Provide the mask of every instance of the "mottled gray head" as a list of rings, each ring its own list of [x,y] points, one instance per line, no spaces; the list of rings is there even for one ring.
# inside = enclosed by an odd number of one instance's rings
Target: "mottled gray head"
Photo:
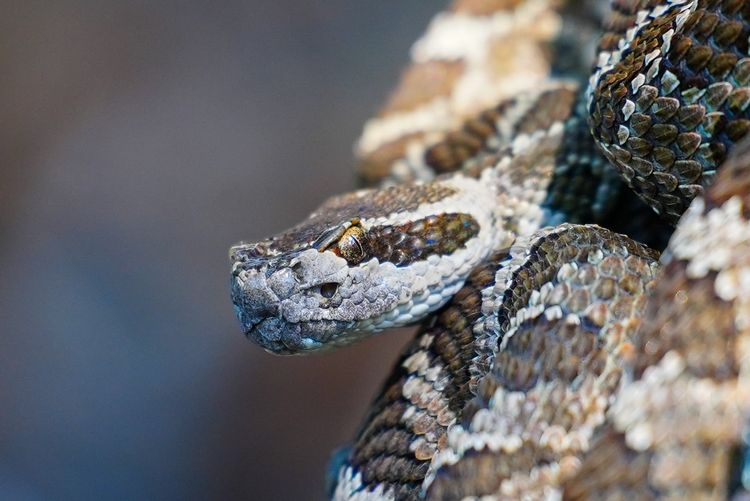
[[[321,350],[348,343],[373,332],[414,322],[441,306],[462,284],[471,269],[488,255],[494,245],[494,218],[492,214],[490,194],[480,189],[476,180],[459,177],[429,184],[361,191],[332,198],[296,227],[258,243],[241,243],[231,248],[232,270],[232,298],[245,335],[268,351],[279,354],[291,354]]]

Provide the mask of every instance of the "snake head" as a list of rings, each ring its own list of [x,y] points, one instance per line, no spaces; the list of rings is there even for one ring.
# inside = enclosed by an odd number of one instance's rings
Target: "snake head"
[[[231,248],[232,272],[232,297],[236,312],[246,336],[268,351],[277,354],[293,354],[324,350],[351,342],[384,329],[416,322],[445,303],[462,285],[470,270],[490,252],[497,236],[491,198],[484,201],[476,179],[460,178],[447,181],[360,191],[331,198],[298,226],[260,242],[238,244]]]
[[[243,246],[236,246],[232,252],[235,264],[232,281],[232,296],[236,311],[247,337],[269,351],[280,355],[321,350],[337,344],[338,336],[343,332],[355,330],[366,331],[365,320],[394,309],[400,300],[410,295],[407,273],[391,273],[381,269],[376,261],[369,261],[361,266],[350,267],[346,259],[331,251],[322,251],[312,248],[261,258],[247,258]],[[395,265],[390,271],[395,272]]]

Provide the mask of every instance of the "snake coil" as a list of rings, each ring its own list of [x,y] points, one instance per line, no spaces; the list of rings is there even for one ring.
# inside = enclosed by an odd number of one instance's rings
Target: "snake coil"
[[[437,16],[412,49],[412,63],[383,111],[367,124],[357,146],[360,176],[371,188],[333,197],[296,227],[259,242],[238,244],[232,248],[232,298],[245,335],[271,353],[293,354],[332,349],[391,327],[422,322],[370,409],[353,444],[332,462],[330,496],[336,499],[720,499],[747,494],[745,457],[750,391],[750,139],[750,3],[743,0],[612,0],[611,11],[600,20],[605,2],[548,0],[458,0]],[[584,75],[588,51],[597,45],[594,71]]]

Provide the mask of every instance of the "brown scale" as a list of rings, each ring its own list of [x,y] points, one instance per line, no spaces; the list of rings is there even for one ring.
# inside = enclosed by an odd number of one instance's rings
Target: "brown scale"
[[[597,0],[552,0],[548,9],[563,14],[563,30],[553,40],[536,42],[543,61],[550,66],[551,73],[582,79],[588,70],[588,61],[574,56],[588,52],[582,49],[598,34],[598,17],[594,13]],[[512,96],[497,107],[476,115],[456,130],[430,132],[439,139],[424,146],[423,160],[437,175],[457,171],[469,160],[485,149],[487,139],[495,134],[496,120],[505,114],[508,105],[513,101]],[[465,62],[460,60],[440,60],[413,64],[403,74],[396,90],[391,96],[379,117],[412,110],[428,104],[437,98],[450,96],[465,69]],[[372,151],[360,156],[357,170],[364,185],[372,185],[388,177],[397,161],[405,159],[409,145],[425,139],[424,131],[419,131],[398,137]],[[504,11],[511,13],[523,4],[523,0],[455,0],[448,9],[449,12],[475,16],[488,16]],[[545,120],[544,109],[554,116],[555,108],[565,108],[565,97],[562,101],[552,99],[536,107],[540,119]],[[502,61],[504,52],[515,50],[507,45],[512,42],[502,37],[497,43],[497,55],[489,63]],[[463,110],[466,119],[478,111],[475,104],[473,109]],[[533,121],[527,121],[528,127],[533,127]],[[472,170],[468,175],[475,175],[477,170]]]
[[[669,351],[675,351],[686,359],[690,373],[700,378],[711,378],[717,381],[737,378],[738,368],[735,358],[726,356],[733,350],[738,334],[735,329],[732,305],[721,300],[714,292],[715,272],[700,280],[689,280],[685,275],[685,262],[672,262],[663,269],[660,285],[649,308],[649,315],[659,327],[659,337],[652,336],[650,331],[643,331],[635,338],[635,347],[642,355],[632,369],[639,379],[647,368],[658,361]]]
[[[603,26],[603,33],[599,43],[599,51],[613,51],[617,49],[619,40],[624,36],[627,30],[636,25],[636,13],[641,10],[649,10],[662,2],[662,0],[611,0],[611,13],[604,19]]]
[[[558,233],[552,233],[538,240],[530,249],[531,257],[514,274],[514,281],[518,281],[523,286],[507,288],[503,301],[503,306],[498,314],[502,333],[506,330],[514,314],[526,305],[534,289],[548,282],[552,282],[560,266],[564,263],[585,260],[588,252],[597,249],[610,254],[621,253],[638,256],[650,260],[655,260],[658,253],[622,236],[600,228],[580,226],[573,226],[569,229]],[[603,259],[602,269],[605,277],[622,279],[627,276],[622,268],[610,269],[609,265],[615,258]]]
[[[500,10],[504,10],[514,8],[523,2],[523,0],[456,0],[450,8],[451,11],[480,16],[486,15],[490,15]]]
[[[732,449],[723,444],[707,442],[703,443],[680,444],[669,452],[672,457],[661,457],[651,450],[635,451],[626,444],[623,434],[616,431],[608,424],[600,429],[593,440],[590,451],[585,458],[578,473],[563,484],[563,500],[643,500],[666,499],[713,500],[736,499],[728,496],[728,474],[732,468]],[[666,463],[672,463],[671,486],[667,484],[660,486],[649,482],[656,468],[664,467]]]
[[[329,198],[306,219],[296,226],[250,247],[236,249],[234,259],[242,259],[243,255],[251,258],[267,255],[272,248],[273,255],[300,249],[308,248],[326,232],[335,232],[345,223],[353,220],[377,217],[399,211],[411,211],[424,204],[437,202],[454,194],[456,190],[437,183],[425,183],[427,184],[403,185],[343,194]]]
[[[353,227],[344,234],[332,250],[346,259],[352,265],[368,260],[374,257],[381,263],[390,262],[400,266],[406,266],[414,262],[427,259],[431,255],[447,255],[465,246],[466,242],[478,234],[480,226],[471,215],[447,213],[449,214],[432,215],[422,219],[398,225],[377,226],[366,232],[357,226]]]
[[[648,453],[639,453],[628,448],[625,443],[623,434],[616,432],[610,425],[606,425],[595,434],[590,451],[577,474],[563,483],[563,500],[568,501],[602,500],[651,500],[657,497],[655,490],[644,481],[648,474],[652,456]]]
[[[447,134],[446,138],[425,151],[425,162],[439,174],[454,172],[461,169],[464,162],[473,157],[486,146],[486,141],[497,133],[496,124],[498,119],[512,104],[514,100],[505,100],[496,107],[482,112],[476,117],[467,121],[459,131],[451,132]]]
[[[556,122],[563,122],[569,118],[572,114],[575,106],[578,93],[575,88],[570,87],[568,88],[556,88],[543,92],[536,101],[536,102],[516,123],[511,137],[516,137],[521,134],[529,134],[535,131],[548,129]]]
[[[369,187],[376,186],[391,175],[395,163],[406,156],[408,146],[412,142],[421,139],[423,135],[422,131],[401,136],[397,139],[380,146],[374,151],[365,155],[361,155],[358,159],[356,170],[358,186]]]
[[[746,59],[750,16],[750,4],[742,0],[704,0],[688,18],[681,32],[672,37],[670,54],[663,59],[655,80],[646,83],[633,96],[630,83],[636,76],[647,72],[646,55],[662,45],[661,35],[672,27],[677,13],[675,9],[656,20],[635,39],[614,69],[602,76],[594,94],[596,98],[592,105],[590,122],[594,136],[609,147],[609,156],[629,183],[647,203],[674,223],[694,197],[711,184],[715,171],[725,158],[727,151],[750,131],[748,108],[750,101],[750,59]],[[615,20],[610,35],[601,44],[612,48],[623,31],[634,24],[634,7],[650,6],[652,2],[624,2],[623,15]],[[622,109],[627,98],[637,105],[629,120],[625,120]],[[620,124],[627,127],[627,137],[622,145]],[[667,71],[675,75],[676,80],[664,77]]]
[[[612,425],[608,424],[598,431],[577,475],[568,480],[563,487],[565,500],[592,499],[679,499],[704,500],[743,499],[730,497],[730,475],[733,468],[733,446],[722,440],[692,440],[686,443],[671,444],[671,450],[665,451],[651,450],[635,451],[627,445],[623,434],[614,430]],[[653,482],[656,469],[669,470],[669,478]],[[676,423],[676,428],[686,423]]]
[[[441,472],[432,484],[429,490],[427,499],[434,501],[445,500],[445,501],[462,499],[473,494],[468,493],[487,493],[496,492],[503,480],[508,478],[515,472],[521,470],[531,470],[537,462],[534,452],[528,449],[523,449],[514,455],[513,465],[506,461],[498,461],[497,454],[488,450],[467,452],[459,463]]]
[[[491,166],[495,163],[482,163],[482,156],[496,157],[497,153],[510,145],[513,139],[523,133],[531,133],[537,130],[546,130],[555,122],[568,120],[576,98],[576,91],[571,88],[555,88],[542,92],[530,109],[514,120],[514,126],[508,135],[500,135],[497,129],[498,120],[523,103],[514,98],[503,101],[495,107],[484,111],[474,118],[467,120],[459,130],[449,133],[444,140],[429,148],[425,154],[425,162],[439,174],[465,170],[476,177],[480,171],[474,168],[478,163],[483,167]]]
[[[348,463],[361,473],[366,487],[373,488],[381,483],[394,489],[398,499],[413,499],[417,497],[431,458],[437,448],[444,445],[446,428],[452,421],[451,415],[458,416],[469,396],[469,364],[474,355],[472,325],[480,316],[481,290],[493,284],[496,267],[508,254],[500,253],[491,257],[486,264],[473,271],[465,285],[437,315],[435,319],[426,323],[405,351],[375,402],[353,446]],[[447,409],[435,409],[433,401],[425,401],[414,395],[410,398],[404,396],[404,386],[409,379],[417,378],[434,388],[438,388],[448,404]],[[429,381],[414,368],[413,357],[425,357],[430,368],[439,368],[440,378],[436,381]],[[411,451],[412,443],[429,435],[428,444],[415,451]],[[411,406],[416,408],[419,418],[404,419],[404,414]]]
[[[685,499],[733,499],[740,487],[737,478],[742,467],[741,448],[748,447],[736,422],[747,418],[748,402],[733,398],[731,393],[708,408],[708,400],[699,411],[686,403],[679,387],[672,389],[676,382],[664,381],[659,389],[662,395],[646,419],[666,421],[666,433],[654,435],[647,447],[637,451],[627,445],[623,430],[617,429],[612,418],[597,434],[576,475],[565,482],[563,499],[650,499],[666,497]],[[644,324],[634,339],[632,356],[626,359],[626,368],[638,383],[649,368],[659,363],[668,352],[678,354],[685,363],[685,370],[678,381],[695,388],[699,379],[717,387],[745,383],[738,381],[741,345],[747,342],[747,330],[739,331],[734,319],[741,305],[721,300],[715,293],[716,271],[701,277],[688,277],[688,262],[672,258],[661,270],[644,318]],[[750,197],[750,145],[746,140],[723,166],[716,182],[707,193],[704,215],[738,195],[746,205]],[[669,391],[676,393],[671,399],[666,397]],[[658,422],[646,423],[656,428]],[[730,253],[736,249],[722,249]]]
[[[400,84],[390,97],[379,116],[383,116],[394,113],[411,111],[430,102],[437,97],[450,96],[456,81],[464,70],[464,63],[460,61],[428,61],[421,64],[416,64],[407,68],[403,73]]]
[[[656,253],[624,237],[600,228],[572,226],[563,231],[542,236],[530,247],[528,260],[514,272],[500,309],[501,336],[507,331],[510,318],[527,305],[531,291],[538,290],[546,283],[552,283],[554,287],[545,301],[545,307],[559,305],[563,317],[550,319],[543,314],[522,322],[497,356],[492,369],[479,385],[477,397],[468,403],[462,419],[463,429],[469,429],[472,419],[481,408],[492,408],[493,397],[499,389],[526,393],[534,399],[541,388],[576,389],[586,380],[596,379],[598,391],[610,396],[618,387],[621,370],[606,363],[627,347],[645,303],[642,299],[652,280],[652,264],[656,258]],[[428,499],[460,499],[466,496],[478,496],[496,494],[503,481],[528,474],[533,468],[558,463],[564,472],[569,464],[552,447],[540,444],[535,436],[520,435],[524,443],[512,453],[497,453],[487,449],[466,451],[456,464],[441,467],[428,491]],[[549,426],[559,426],[565,430],[575,429],[581,417],[565,411],[570,402],[563,391],[552,391],[546,394],[543,412]],[[522,415],[512,428],[525,429],[529,415]],[[569,314],[580,318],[580,323],[570,323],[565,319]],[[577,263],[578,267],[562,268],[563,263]]]
[[[634,368],[636,375],[640,376],[646,367],[658,361],[667,351],[675,350],[688,360],[690,372],[699,377],[710,377],[719,381],[736,377],[738,368],[734,359],[725,355],[731,352],[738,335],[733,322],[732,305],[721,300],[714,292],[713,284],[717,274],[712,272],[700,280],[690,279],[685,274],[687,263],[673,260],[665,266],[660,283],[648,312],[653,323],[659,330],[659,337],[652,337],[649,331],[642,332],[637,339],[637,346],[644,354]],[[750,217],[750,144],[746,139],[723,165],[716,182],[706,194],[705,213],[722,205],[732,197],[738,196],[742,199],[745,218]]]
[[[465,62],[461,60],[433,60],[420,63],[414,63],[404,71],[397,87],[393,92],[378,116],[383,117],[398,113],[408,112],[428,104],[436,99],[448,97],[452,95],[465,70]],[[421,131],[399,137],[379,147],[374,151],[361,155],[357,169],[361,181],[365,186],[372,185],[390,176],[394,163],[406,156],[408,146],[415,140],[424,139],[425,133]],[[522,0],[454,0],[446,11],[451,13],[481,17],[493,15],[504,11],[511,13],[521,5]],[[438,134],[449,140],[455,140],[462,133],[455,131],[449,133],[440,131]],[[475,140],[470,137],[462,137],[471,143]],[[473,110],[463,110],[464,113],[476,111],[476,103]],[[552,9],[558,9],[557,2],[553,2]],[[436,173],[447,172],[438,168]]]
[[[740,434],[727,441],[726,417],[722,409],[703,409],[700,414],[713,413],[713,417],[699,420],[697,410],[675,408],[668,405],[659,412],[673,423],[674,434],[642,451],[635,451],[626,444],[622,432],[609,423],[598,431],[578,473],[564,485],[564,499],[649,499],[678,496],[683,499],[727,499],[733,472],[738,467],[732,464],[733,451],[740,445]],[[685,276],[686,262],[671,262],[663,269],[645,317],[646,322],[633,339],[634,354],[626,360],[636,380],[641,378],[647,368],[657,363],[668,352],[678,352],[685,360],[687,373],[697,378],[707,378],[718,383],[735,380],[738,374],[736,354],[738,334],[734,327],[732,305],[717,298],[713,291],[715,272],[700,280],[688,280]],[[694,423],[684,414],[696,416]],[[653,482],[658,470],[660,480]],[[729,409],[736,403],[727,403]]]

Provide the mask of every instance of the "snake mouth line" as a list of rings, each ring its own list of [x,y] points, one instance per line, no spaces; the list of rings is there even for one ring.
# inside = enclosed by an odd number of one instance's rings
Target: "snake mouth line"
[[[291,349],[282,343],[280,344],[284,348],[276,348],[272,349],[268,348],[262,348],[268,353],[273,355],[286,357],[299,356],[303,356],[311,352],[316,352],[323,351],[324,343],[316,341],[311,338],[302,338],[302,342],[306,347],[302,350],[295,350]]]
[[[286,356],[293,355],[301,355],[313,352],[326,351],[330,340],[338,329],[340,322],[332,321],[307,321],[300,323],[291,323],[280,316],[265,318],[252,325],[248,326],[245,332],[246,337],[258,344],[266,351],[272,354]]]

